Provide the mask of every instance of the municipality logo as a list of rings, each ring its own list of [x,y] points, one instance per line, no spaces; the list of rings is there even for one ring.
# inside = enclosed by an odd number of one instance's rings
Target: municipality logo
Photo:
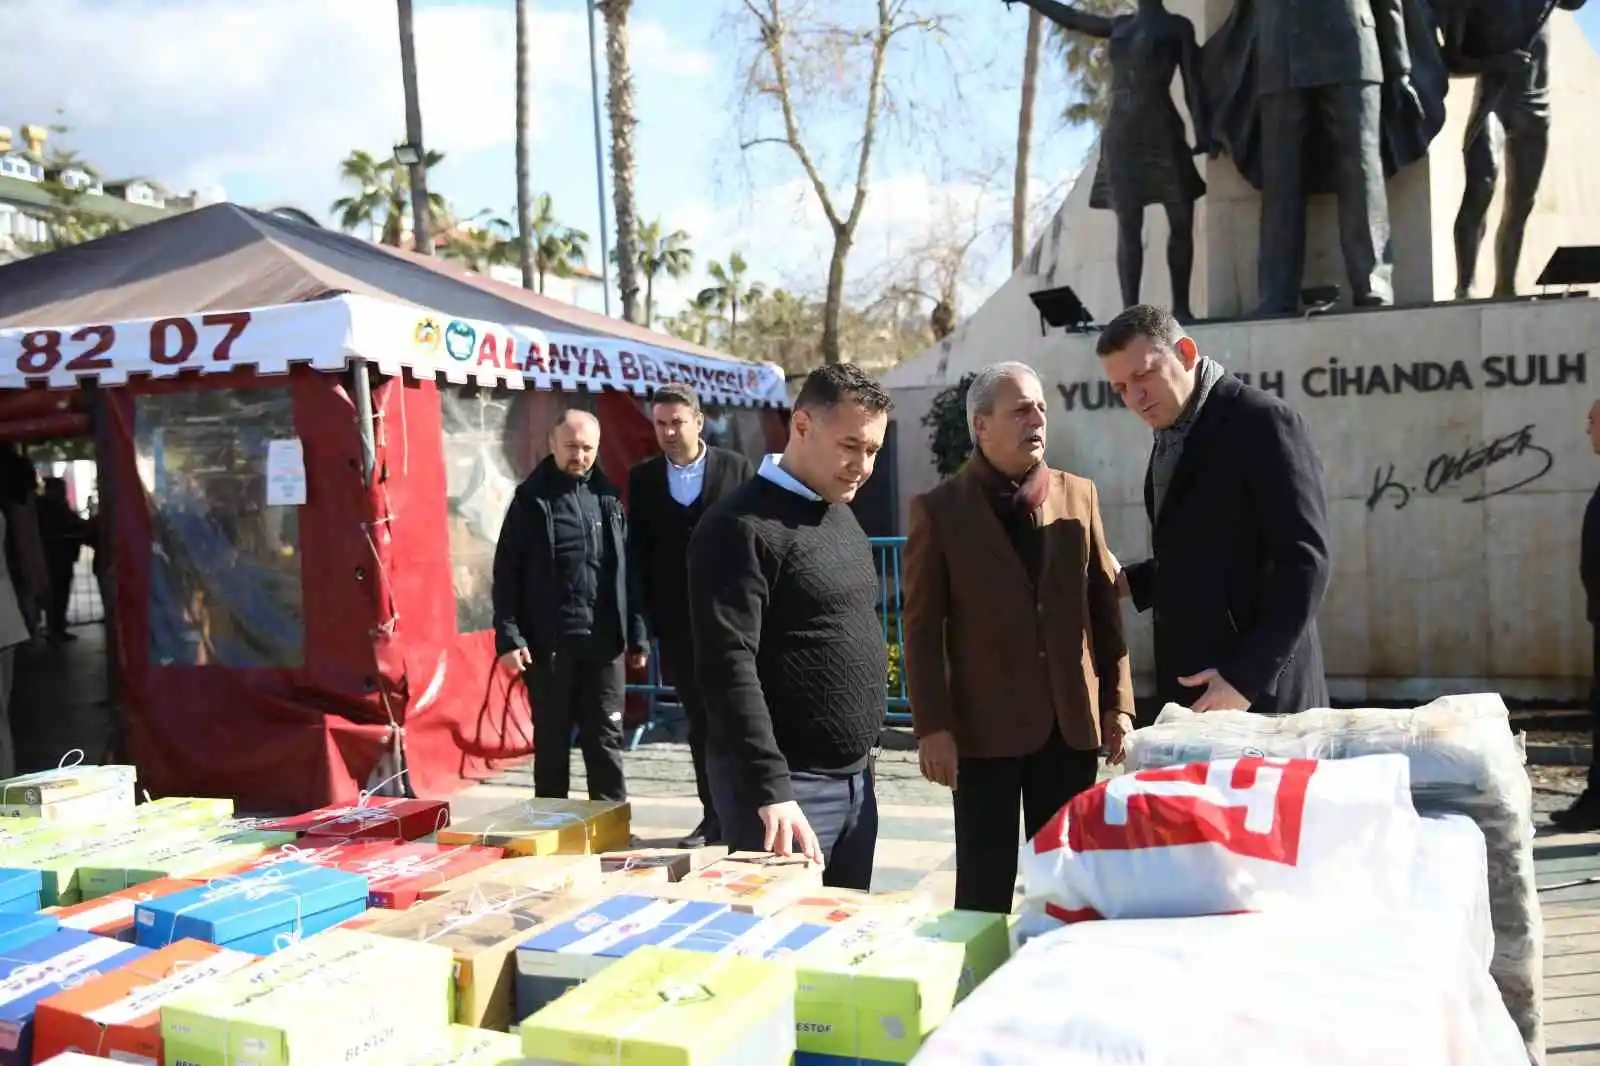
[[[451,320],[445,332],[445,347],[449,356],[457,361],[466,361],[472,357],[476,349],[476,330],[467,324],[458,320]]]
[[[437,321],[431,317],[424,317],[418,320],[414,328],[413,339],[416,346],[426,352],[436,351],[440,341],[440,329]]]

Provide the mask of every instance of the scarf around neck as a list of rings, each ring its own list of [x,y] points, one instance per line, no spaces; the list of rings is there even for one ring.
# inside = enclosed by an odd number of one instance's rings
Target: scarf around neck
[[[1192,394],[1179,416],[1170,427],[1156,431],[1150,466],[1155,513],[1159,515],[1166,491],[1181,455],[1185,437],[1193,425],[1209,394],[1225,372],[1221,364],[1207,357],[1201,357],[1196,366],[1196,383]]]
[[[1047,496],[1049,484],[1049,468],[1045,462],[1036,463],[1020,480],[1012,480],[998,470],[975,448],[971,461],[990,497],[1019,517],[1027,517],[1037,526],[1039,512]]]

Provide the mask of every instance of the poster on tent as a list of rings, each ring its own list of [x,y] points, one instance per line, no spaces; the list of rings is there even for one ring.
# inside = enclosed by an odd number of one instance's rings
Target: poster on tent
[[[457,318],[409,305],[347,295],[324,300],[249,309],[88,324],[0,330],[0,389],[39,385],[67,388],[91,379],[105,385],[123,384],[131,377],[170,377],[185,373],[219,373],[247,367],[266,374],[284,373],[296,363],[327,371],[343,370],[352,356],[364,358],[384,371],[490,386],[597,391],[616,388],[642,396],[669,382],[693,385],[707,403],[744,406],[785,405],[786,389],[782,372],[774,365],[695,355],[660,346],[593,335],[546,333],[536,328]]]

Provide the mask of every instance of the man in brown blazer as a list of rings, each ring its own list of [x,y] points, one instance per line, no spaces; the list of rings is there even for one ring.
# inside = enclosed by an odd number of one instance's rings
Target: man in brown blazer
[[[953,789],[957,868],[955,906],[1004,914],[1012,910],[1017,865],[1019,801],[1029,839],[1072,797],[1095,783],[1102,747],[1113,764],[1122,760],[1122,737],[1132,729],[1133,691],[1115,581],[1117,563],[1106,546],[1094,483],[1050,468],[1044,462],[1047,412],[1041,381],[1028,365],[1009,361],[985,368],[973,379],[966,403],[974,454],[955,476],[912,501],[903,564],[905,667],[924,777]]]

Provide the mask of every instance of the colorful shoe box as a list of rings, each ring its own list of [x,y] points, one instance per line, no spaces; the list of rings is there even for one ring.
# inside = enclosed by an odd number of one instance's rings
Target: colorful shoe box
[[[548,856],[507,858],[452,878],[438,885],[424,889],[420,894],[422,900],[435,899],[484,884],[505,885],[580,896],[601,894],[601,858],[593,855],[552,855]]]
[[[26,868],[0,868],[0,913],[12,913],[27,914],[40,910],[43,884],[43,876],[39,870]]]
[[[42,939],[59,931],[62,925],[54,915],[35,912],[31,914],[11,913],[0,913],[0,960],[12,948]]]
[[[41,904],[47,906],[69,905],[81,901],[79,869],[92,865],[104,855],[156,848],[174,840],[195,838],[196,831],[191,829],[171,829],[155,823],[147,824],[127,821],[114,828],[102,827],[86,828],[80,833],[62,837],[53,841],[0,851],[0,866],[11,868],[22,867],[36,869],[41,873]]]
[[[726,911],[674,940],[670,946],[682,950],[732,954],[755,958],[778,959],[789,957],[835,932],[835,927],[803,922],[781,916],[764,917],[736,911]]]
[[[218,826],[232,819],[235,811],[233,800],[225,798],[183,797],[167,797],[160,799],[150,800],[135,807],[133,817],[139,821],[155,821],[176,827],[201,827]]]
[[[449,826],[435,835],[438,843],[452,845],[472,844],[499,847],[511,856],[534,856],[558,854],[596,854],[628,848],[630,840],[630,805],[625,802],[587,801],[536,798]]]
[[[254,955],[191,940],[180,941],[41,1001],[35,1011],[34,1058],[85,1048],[123,1062],[156,1064],[164,1061],[159,1012],[164,1003],[213,978],[238,971],[257,961]]]
[[[636,895],[621,895],[595,903],[524,941],[517,949],[516,1005],[519,1018],[528,1015],[642,946],[668,945],[708,921],[728,911],[724,905],[695,901],[658,899]]]
[[[192,834],[172,839],[153,847],[139,846],[119,852],[105,853],[79,867],[78,885],[82,900],[90,900],[161,878],[197,878],[216,868],[235,862],[245,862],[297,838],[289,833],[211,827],[192,829]]]
[[[403,1066],[528,1066],[522,1052],[522,1041],[518,1035],[456,1024],[449,1027],[430,1048],[403,1060]]]
[[[694,871],[694,852],[686,849],[652,848],[610,853],[600,857],[602,879],[607,886],[621,892],[633,891],[650,892],[649,886],[679,882]],[[647,886],[634,888],[628,886]]]
[[[846,1062],[907,1063],[955,1005],[1010,956],[1010,942],[1004,915],[949,910],[928,915],[892,907],[861,916],[799,952],[794,959],[798,977],[796,1012],[799,1051],[842,1057]]]
[[[803,922],[827,925],[839,925],[847,923],[867,913],[887,907],[897,907],[909,914],[908,908],[924,913],[932,912],[935,908],[931,897],[915,892],[873,893],[826,887],[822,892],[803,896],[780,910],[779,916],[792,918]]]
[[[301,863],[287,863],[265,870],[253,871],[135,905],[135,941],[143,947],[160,948],[186,937],[259,955],[271,954],[364,912],[368,886],[363,876]]]
[[[665,898],[698,900],[717,903],[739,910],[762,915],[769,915],[822,888],[822,867],[798,856],[784,857],[759,852],[735,852],[674,884],[651,890],[655,894]]]
[[[133,945],[72,930],[62,930],[48,936],[9,949],[0,960],[0,1046],[0,1066],[26,1066],[31,1060],[36,1006],[41,1001],[98,974],[109,972],[148,955],[149,951]]]
[[[79,764],[20,776],[0,782],[0,817],[35,817],[69,824],[87,824],[131,817],[136,803],[135,787],[136,771],[132,766],[92,766]]]
[[[371,934],[438,944],[451,949],[455,959],[455,1021],[462,1025],[503,1030],[515,1020],[514,1000],[516,948],[538,930],[577,914],[592,902],[517,886],[486,883],[397,912],[372,911],[374,918],[360,928]]]
[[[132,943],[135,939],[134,921],[137,903],[202,886],[201,882],[195,880],[160,878],[92,900],[64,907],[49,908],[46,912],[58,919],[61,927],[75,929]]]
[[[333,929],[240,971],[207,980],[161,1005],[164,1061],[204,1066],[341,1066],[354,1063],[388,1064],[402,1062],[417,1049],[428,1049],[449,1024],[452,953],[441,946]],[[324,876],[339,872],[318,870]]]
[[[447,803],[435,800],[373,797],[355,806],[332,806],[290,817],[263,822],[262,828],[289,832],[314,838],[329,838],[333,840],[374,839],[418,840],[450,825],[450,810]]]
[[[795,1050],[795,972],[790,964],[731,955],[715,955],[645,946],[525,1020],[520,1027],[524,1053],[533,1063],[573,1066],[616,1062],[636,1066],[789,1066]]]
[[[42,1062],[39,1066],[105,1066],[109,1064],[115,1066],[116,1060],[109,1059],[73,1051],[69,1051],[54,1056]]]

